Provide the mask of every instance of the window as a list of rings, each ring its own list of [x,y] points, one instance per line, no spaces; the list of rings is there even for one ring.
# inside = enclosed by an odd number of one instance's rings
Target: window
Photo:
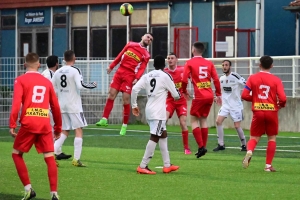
[[[53,17],[53,25],[56,27],[65,27],[66,23],[66,14],[54,14]]]
[[[106,29],[92,29],[91,34],[92,34],[91,39],[92,37],[91,47],[92,51],[91,56],[94,57],[101,57],[105,58],[107,56],[106,51],[107,36],[107,32]]]
[[[0,17],[2,18],[2,26],[0,26],[4,29],[11,29],[15,28],[16,21],[15,20],[15,16],[4,16]]]
[[[167,27],[161,27],[157,26],[159,27],[152,27],[153,41],[152,46],[151,44],[152,51],[151,55],[153,59],[156,55],[161,55],[165,57],[167,56],[168,50],[167,40],[168,38],[168,31]]]
[[[126,44],[127,42],[127,31],[126,27],[122,28],[112,28],[111,31],[111,50],[112,56],[110,57],[116,57],[122,50]]]
[[[141,37],[147,32],[147,28],[132,28],[131,31],[131,36],[130,40],[135,42],[139,42],[141,41]]]
[[[233,22],[234,24],[235,18],[235,6],[233,5],[217,5],[215,8],[215,18],[216,22]]]
[[[76,57],[87,57],[87,29],[74,29],[73,32],[73,47],[75,54]]]

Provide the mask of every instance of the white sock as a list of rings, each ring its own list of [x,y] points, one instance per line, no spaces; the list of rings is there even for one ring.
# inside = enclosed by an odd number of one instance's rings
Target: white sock
[[[52,191],[51,190],[50,195],[52,197],[54,193],[57,197],[57,191]]]
[[[236,130],[238,134],[239,138],[241,142],[241,145],[246,145],[246,140],[243,129],[240,127],[238,128],[236,128]]]
[[[266,168],[268,168],[272,166],[270,164],[266,164]]]
[[[122,123],[124,124],[121,126],[126,127],[127,127],[127,124]]]
[[[151,140],[149,140],[147,144],[145,152],[142,160],[140,164],[141,169],[142,168],[145,168],[148,164],[149,163],[151,158],[153,157],[154,153],[157,143]]]
[[[225,145],[224,144],[224,134],[223,127],[224,126],[221,125],[217,126],[218,141],[218,144],[221,146]]]
[[[75,137],[74,142],[74,158],[77,160],[79,160],[81,155],[82,149],[82,147],[83,139],[79,137]]]
[[[58,155],[62,153],[62,146],[58,148],[56,156],[57,155]]]
[[[32,187],[31,184],[29,184],[24,187],[24,188],[27,193]]]
[[[54,153],[57,155],[61,153],[62,152],[58,152],[61,150],[61,146],[62,146],[64,142],[67,137],[65,134],[61,133],[61,135],[59,139],[55,141],[54,146]]]
[[[168,149],[167,138],[160,138],[159,141],[159,145],[162,157],[164,163],[164,167],[170,167],[170,158]]]

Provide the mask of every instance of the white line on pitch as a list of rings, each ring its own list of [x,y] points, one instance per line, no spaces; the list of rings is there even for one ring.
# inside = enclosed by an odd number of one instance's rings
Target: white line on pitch
[[[276,151],[281,152],[292,152],[299,153],[300,151],[298,150],[288,150],[276,149]],[[227,147],[226,145],[226,148],[231,149],[240,149],[240,147]],[[257,150],[261,151],[265,151],[267,149],[255,149],[255,152]]]

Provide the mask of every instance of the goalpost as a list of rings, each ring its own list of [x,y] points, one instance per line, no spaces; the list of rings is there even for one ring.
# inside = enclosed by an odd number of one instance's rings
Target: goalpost
[[[192,44],[197,41],[198,41],[198,27],[180,27],[178,28],[174,28],[174,52],[177,56],[179,58],[189,58],[191,57],[190,53],[191,45]]]

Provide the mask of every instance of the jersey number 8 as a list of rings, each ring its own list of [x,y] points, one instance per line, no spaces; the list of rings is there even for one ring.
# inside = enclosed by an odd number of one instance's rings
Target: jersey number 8
[[[64,73],[63,76],[62,74],[60,78],[61,80],[61,84],[60,82],[61,86],[62,87],[64,88],[67,87],[67,81],[66,83],[67,77]]]

